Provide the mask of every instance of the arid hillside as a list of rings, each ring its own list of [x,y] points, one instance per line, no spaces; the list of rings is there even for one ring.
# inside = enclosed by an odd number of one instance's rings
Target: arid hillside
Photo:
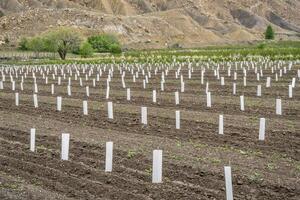
[[[217,44],[225,44],[237,42],[249,42],[263,39],[263,33],[269,23],[275,28],[278,39],[299,39],[300,29],[300,16],[298,12],[300,9],[300,1],[296,0],[283,0],[279,1],[271,0],[242,0],[238,1],[230,0],[0,0],[0,41],[7,41],[13,45],[22,37],[36,35],[51,28],[59,26],[69,26],[78,28],[86,35],[105,32],[116,34],[120,39],[126,48],[161,48],[173,46],[192,47],[197,47],[202,45]]]

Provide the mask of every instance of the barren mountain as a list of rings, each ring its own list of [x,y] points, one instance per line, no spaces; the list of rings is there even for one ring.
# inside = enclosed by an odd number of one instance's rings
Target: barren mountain
[[[209,44],[221,44],[237,42],[245,42],[259,40],[263,38],[263,33],[269,23],[275,28],[277,34],[277,38],[286,38],[299,39],[300,29],[300,16],[298,13],[300,9],[300,0],[238,0],[240,1],[232,0],[0,0],[0,40],[7,40],[13,43],[23,36],[33,36],[57,26],[69,26],[78,28],[86,35],[105,32],[116,34],[126,47],[143,48],[161,48],[174,45],[186,47],[196,47]]]

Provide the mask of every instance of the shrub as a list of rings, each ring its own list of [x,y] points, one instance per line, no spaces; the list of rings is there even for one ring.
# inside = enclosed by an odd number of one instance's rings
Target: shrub
[[[102,34],[100,35],[92,36],[88,38],[88,41],[97,52],[108,52],[117,53],[121,52],[121,46],[118,40],[114,35],[106,34]]]
[[[273,29],[271,25],[269,25],[266,30],[265,35],[265,39],[269,40],[273,40],[275,38],[275,34]]]
[[[87,42],[83,42],[85,43],[82,43],[79,50],[79,54],[83,57],[85,57],[83,58],[89,57],[93,55],[94,50],[91,44]]]
[[[28,39],[26,38],[21,38],[21,40],[20,40],[18,49],[21,50],[25,51],[28,50]]]
[[[110,52],[113,53],[117,54],[122,52],[120,45],[116,44],[111,44],[110,47]]]
[[[39,53],[43,51],[45,49],[44,44],[44,42],[42,38],[40,37],[34,37],[30,39],[29,39],[27,43],[27,49],[33,51],[37,54],[38,57],[39,55]]]
[[[265,49],[266,48],[266,44],[264,43],[262,43],[258,45],[257,48],[261,50]]]

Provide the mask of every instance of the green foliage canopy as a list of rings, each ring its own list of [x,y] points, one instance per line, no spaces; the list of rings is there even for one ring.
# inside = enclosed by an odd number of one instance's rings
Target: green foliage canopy
[[[88,40],[88,41],[96,51],[101,53],[102,52],[120,53],[121,51],[121,46],[118,40],[114,35],[108,34],[100,34],[102,35],[97,35],[89,37]]]
[[[68,28],[62,28],[48,32],[45,36],[46,40],[45,45],[47,51],[57,51],[59,54],[62,60],[65,60],[66,56],[68,52],[78,51],[79,48],[82,41],[80,34],[72,29]]]
[[[83,57],[85,57],[83,58],[89,57],[93,55],[94,50],[91,44],[87,42],[83,42],[85,43],[82,43],[79,50],[79,54]]]
[[[34,51],[37,55],[38,56],[40,51],[41,53],[44,49],[44,45],[43,40],[41,37],[33,37],[35,38],[31,38],[27,43],[27,49]]]
[[[20,38],[22,39],[20,40],[18,49],[21,50],[25,51],[28,50],[28,42],[29,42],[27,38],[23,37],[24,38]]]
[[[40,36],[29,38],[22,38],[19,44],[19,49],[22,50],[30,50],[38,53],[43,51],[54,52],[58,52],[59,55],[62,60],[65,60],[68,52],[72,52],[79,51],[80,45],[82,41],[80,34],[72,29],[68,28],[58,28],[60,29],[52,30]]]

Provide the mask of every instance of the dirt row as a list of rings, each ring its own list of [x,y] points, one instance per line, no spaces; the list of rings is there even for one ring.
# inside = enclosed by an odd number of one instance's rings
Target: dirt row
[[[271,86],[274,87],[287,85],[291,83],[293,77],[297,76],[293,76],[291,77],[282,77],[275,82],[275,79],[271,79]],[[85,77],[82,79],[82,83],[85,84],[89,83],[92,84],[93,82],[93,78],[96,82],[106,83],[107,77],[102,75],[99,80],[100,81],[96,81],[96,77],[88,77],[88,81]],[[259,81],[246,78],[246,84],[249,86],[254,86],[259,84],[266,85],[266,80],[261,80]],[[192,86],[199,85],[201,78],[196,78],[192,79],[184,79],[185,83]],[[204,83],[208,82],[212,85],[221,85],[221,79],[219,79],[215,78],[205,78]],[[224,79],[225,85],[232,85],[232,83],[236,83],[238,85],[243,85],[244,81],[243,79],[232,80]],[[174,79],[165,78],[165,83],[171,85],[180,85],[180,78]],[[160,84],[161,80],[161,77],[152,77],[148,78],[149,84]],[[115,77],[111,78],[110,83],[115,84],[121,84],[121,77]],[[40,76],[36,76],[36,83],[45,83],[46,80]],[[124,77],[125,83],[130,84],[134,84],[132,77]],[[58,76],[54,80],[52,77],[48,77],[48,83],[58,83]],[[79,85],[80,79],[78,76],[77,80],[73,77],[71,77],[72,83]],[[144,78],[140,77],[135,80],[137,84],[142,85]],[[68,75],[65,80],[62,76],[61,79],[61,83],[64,84],[68,83]],[[23,81],[29,82],[33,82],[33,77],[28,77]],[[15,82],[20,82],[22,78],[14,78]]]
[[[126,97],[126,93],[123,91],[124,96],[123,97],[111,94],[109,99],[106,99],[104,93],[103,95],[95,94],[91,94],[88,98],[84,92],[76,92],[72,91],[72,95],[71,97],[64,93],[56,92],[58,96],[69,99],[79,99],[104,102],[109,101],[116,102],[120,104],[152,107],[173,109],[180,110],[187,110],[203,112],[210,112],[223,114],[236,115],[234,114],[249,116],[254,116],[270,118],[275,118],[279,119],[282,118],[292,120],[296,118],[300,117],[300,108],[288,104],[289,101],[282,103],[283,110],[282,115],[276,115],[275,109],[275,105],[272,107],[266,107],[258,104],[259,102],[255,103],[247,102],[247,98],[245,98],[245,111],[241,111],[239,103],[239,97],[236,97],[237,104],[222,102],[217,101],[213,99],[212,102],[212,107],[208,108],[205,101],[199,99],[199,97],[191,100],[185,100],[184,97],[180,99],[180,105],[175,105],[175,97],[158,97],[157,100],[158,103],[153,103],[151,97],[147,98],[148,97],[137,96],[131,97],[131,101],[127,101]],[[22,101],[22,94],[31,95],[34,93],[30,90],[24,90],[18,95]],[[49,92],[47,92],[40,90],[37,96],[54,96]],[[1,92],[12,93],[8,89]]]
[[[234,199],[259,200],[288,199],[295,200],[300,198],[299,180],[300,148],[299,122],[300,112],[298,78],[293,92],[294,96],[292,99],[287,98],[288,85],[297,74],[297,65],[275,83],[275,74],[271,73],[270,66],[264,71],[264,75],[258,83],[253,69],[247,71],[247,87],[242,86],[242,70],[238,69],[237,96],[232,96],[232,87],[233,71],[231,77],[227,77],[227,70],[222,70],[222,62],[219,75],[225,77],[226,86],[220,86],[220,81],[214,76],[212,68],[215,64],[211,63],[210,69],[206,69],[205,82],[209,79],[209,87],[213,97],[212,108],[206,108],[205,84],[200,83],[201,71],[195,68],[192,78],[188,79],[187,65],[182,67],[186,89],[184,93],[180,93],[180,105],[175,105],[174,91],[180,90],[180,79],[175,79],[176,67],[169,66],[169,74],[166,78],[165,92],[159,91],[162,72],[167,66],[158,67],[158,74],[154,76],[154,65],[151,69],[152,76],[146,89],[142,89],[142,74],[140,70],[136,84],[132,82],[132,77],[129,68],[120,67],[126,71],[125,83],[132,90],[132,97],[130,102],[126,100],[126,91],[122,86],[118,67],[114,67],[114,75],[110,83],[111,91],[109,100],[105,99],[106,80],[109,68],[108,66],[94,89],[91,80],[96,77],[97,67],[93,67],[94,73],[87,82],[81,70],[90,66],[77,65],[80,70],[83,83],[90,85],[90,97],[86,96],[84,87],[79,86],[79,80],[75,81],[73,72],[72,81],[72,96],[67,96],[67,79],[61,79],[62,85],[58,87],[57,80],[52,80],[53,67],[51,67],[48,86],[40,73],[35,71],[39,88],[38,97],[40,107],[34,108],[32,99],[33,89],[33,80],[30,72],[25,80],[23,92],[19,90],[20,73],[16,82],[16,91],[11,91],[9,72],[4,69],[8,73],[4,85],[5,89],[0,91],[0,175],[17,178],[43,192],[45,198],[55,194],[64,199],[188,199],[225,199],[224,165],[232,166]],[[163,149],[163,184],[151,184],[152,166],[152,153],[154,149]],[[107,141],[114,141],[113,173],[104,173],[105,145]],[[62,132],[71,133],[70,148],[70,161],[62,161],[60,157]],[[0,198],[9,199],[10,195],[22,192],[13,185],[4,185],[0,181]],[[258,141],[259,117],[266,117],[266,141]],[[29,152],[30,131],[32,127],[37,128],[36,142],[37,152]],[[275,115],[275,97],[281,97],[283,105],[283,116]],[[141,106],[148,106],[148,125],[141,125]],[[107,117],[107,101],[114,102],[114,119],[110,121]],[[224,135],[218,135],[218,114],[224,114]],[[181,110],[181,130],[175,130],[175,110]],[[63,96],[62,112],[56,111],[56,96]],[[245,112],[240,111],[239,98],[241,94],[245,95]],[[82,100],[88,100],[88,116],[83,116]],[[256,86],[259,82],[262,86],[262,97],[256,97]],[[14,92],[20,93],[20,105],[15,107]],[[152,103],[152,91],[157,88],[157,104]],[[265,88],[266,77],[272,77],[271,88]],[[51,95],[51,83],[55,83],[55,94]],[[14,191],[5,192],[5,188],[15,188]],[[43,66],[36,67],[45,71]],[[131,64],[136,72],[137,67]]]
[[[270,88],[266,88],[262,85],[262,97],[257,97],[257,86],[246,86],[246,87],[237,84],[236,89],[236,96],[241,95],[260,98],[264,97],[268,98],[272,97],[274,98],[279,97],[285,99],[290,99],[288,96],[288,86],[273,86]],[[160,84],[151,84],[147,85],[145,89],[142,87],[142,83],[138,86],[138,83],[125,84],[133,92],[137,92],[141,91],[150,92],[155,89],[163,93],[172,93],[176,91],[180,91],[180,84],[175,85],[170,83],[166,83],[164,87],[164,92],[160,91]],[[221,96],[233,96],[233,85],[228,85],[222,86],[209,84],[209,91],[210,91]],[[184,94],[192,95],[199,93],[204,93],[207,86],[198,84],[199,85],[192,85],[186,84]],[[106,83],[100,84],[97,81],[96,87],[93,87],[92,83],[86,84],[83,86],[79,86],[79,84],[75,84],[72,82],[71,90],[85,90],[85,86],[90,86],[90,90],[95,89],[101,90],[105,91],[107,87],[106,88]],[[111,91],[125,91],[126,89],[122,87],[121,83],[110,83],[110,87]],[[299,87],[295,87],[297,88],[293,88],[293,99],[300,99],[299,91]],[[24,89],[29,89],[33,90],[33,82],[32,84],[26,81],[23,85]],[[51,83],[46,84],[42,83],[38,84],[38,88],[48,87],[50,92],[51,87]],[[67,91],[67,83],[59,85],[55,84],[55,89],[61,88]],[[3,87],[6,89],[11,89],[11,84],[7,85],[7,84]],[[20,86],[16,83],[16,91],[20,90]]]
[[[244,149],[258,149],[267,154],[275,151],[280,153],[284,153],[298,160],[300,159],[298,145],[300,145],[300,141],[299,134],[290,130],[277,130],[267,129],[266,134],[267,139],[263,142],[258,142],[258,129],[244,128],[225,125],[224,130],[224,135],[218,135],[218,125],[204,122],[198,122],[185,120],[181,120],[181,130],[175,130],[175,120],[173,119],[156,116],[148,116],[148,125],[146,126],[141,125],[140,119],[140,115],[121,112],[114,112],[114,120],[109,120],[106,113],[105,113],[90,109],[88,116],[83,116],[82,112],[82,108],[71,106],[65,106],[62,112],[55,111],[56,107],[52,105],[44,103],[40,103],[38,109],[35,109],[32,104],[22,101],[19,107],[14,106],[12,102],[4,99],[0,99],[0,109],[17,113],[32,113],[30,114],[40,116],[45,119],[58,119],[68,124],[69,123],[82,124],[82,126],[89,126],[102,128],[112,130],[124,131],[147,135],[151,134],[160,137],[164,137],[188,141],[189,140],[199,140],[204,141],[208,144],[213,145],[226,145],[224,144],[240,147]]]
[[[93,145],[81,142],[71,140],[70,145],[70,161],[61,161],[59,158],[59,149],[60,139],[54,137],[42,135],[37,135],[36,142],[38,144],[36,153],[29,152],[29,148],[27,144],[29,140],[28,133],[12,129],[6,129],[0,128],[1,157],[0,170],[10,174],[19,176],[23,178],[28,182],[32,184],[37,184],[49,190],[64,194],[69,197],[85,199],[107,198],[114,199],[207,199],[222,199],[225,197],[224,184],[224,178],[223,174],[215,174],[196,168],[186,165],[175,165],[170,162],[165,160],[163,164],[164,183],[159,185],[151,184],[151,161],[139,154],[132,156],[128,156],[128,153],[117,149],[114,150],[114,168],[112,173],[104,173],[104,145]],[[275,185],[258,184],[251,181],[242,176],[234,174],[233,170],[233,185],[235,193],[235,199],[280,199],[288,197],[290,199],[296,198],[299,193],[296,188],[290,187],[279,187]]]

